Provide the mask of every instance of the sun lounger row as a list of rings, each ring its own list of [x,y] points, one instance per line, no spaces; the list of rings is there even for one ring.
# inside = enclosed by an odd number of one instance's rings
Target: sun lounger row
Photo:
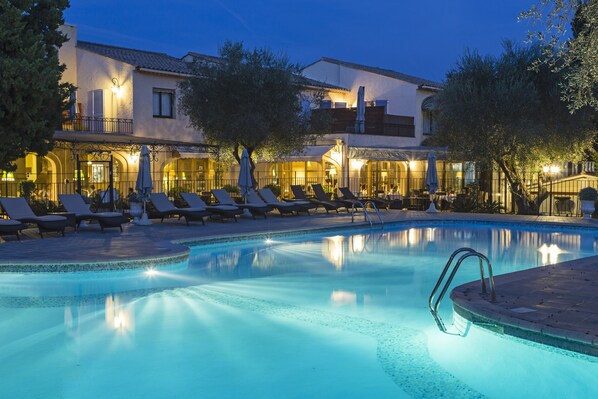
[[[250,190],[246,198],[246,203],[239,204],[234,201],[224,189],[211,190],[218,203],[214,205],[207,205],[196,193],[181,193],[182,198],[190,206],[186,208],[178,208],[169,200],[165,193],[152,193],[150,200],[156,210],[156,215],[162,219],[172,216],[184,219],[187,225],[194,221],[201,221],[204,225],[206,217],[217,216],[221,219],[232,219],[237,221],[237,217],[247,211],[255,218],[256,215],[266,217],[267,213],[276,210],[281,215],[305,213],[309,215],[310,210],[322,207],[328,212],[332,210],[337,212],[343,208],[348,212],[356,201],[371,201],[379,207],[387,207],[386,203],[379,199],[358,199],[346,188],[340,188],[344,198],[337,200],[329,199],[320,183],[312,185],[316,199],[308,198],[300,185],[290,186],[295,198],[291,200],[280,201],[270,189]],[[0,204],[10,219],[0,219],[0,235],[15,234],[19,239],[19,232],[25,227],[27,223],[36,224],[43,239],[43,232],[55,231],[63,234],[68,222],[66,216],[56,215],[36,216],[24,198],[0,198]],[[117,212],[92,212],[89,206],[79,194],[60,194],[59,198],[67,212],[75,214],[77,227],[84,221],[97,221],[101,229],[117,227],[123,232],[122,225],[129,222],[129,218]]]

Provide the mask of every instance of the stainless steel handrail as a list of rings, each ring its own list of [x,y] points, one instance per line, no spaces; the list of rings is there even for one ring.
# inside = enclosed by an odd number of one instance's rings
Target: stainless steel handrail
[[[482,290],[483,294],[487,293],[484,272],[483,261],[486,262],[488,269],[488,275],[491,293],[491,301],[496,303],[496,295],[493,274],[492,265],[487,257],[474,249],[465,247],[457,250],[452,253],[443,270],[434,288],[433,289],[428,302],[429,308],[440,330],[447,333],[446,327],[438,314],[438,309],[439,305],[450,285],[457,271],[464,260],[470,257],[477,257],[479,262]],[[459,253],[464,253],[459,258],[448,278],[435,302],[434,303],[434,298],[438,289],[442,283],[454,259]]]
[[[382,226],[384,225],[384,223],[377,207],[373,201],[371,200],[367,200],[364,205],[366,206],[369,204],[372,206],[375,211],[377,216],[378,216],[379,221]]]
[[[371,227],[373,226],[373,224],[364,204],[360,201],[354,201],[352,205],[351,213],[352,215],[352,224],[354,221],[355,207],[356,205],[360,205],[362,208],[364,212],[364,217],[366,221],[368,221]]]

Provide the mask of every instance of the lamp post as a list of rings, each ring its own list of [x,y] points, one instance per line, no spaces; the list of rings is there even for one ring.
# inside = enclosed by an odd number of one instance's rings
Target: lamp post
[[[549,178],[550,185],[549,202],[550,200],[549,209],[549,216],[552,216],[553,202],[553,177],[560,172],[560,167],[552,165],[553,166],[544,166],[543,169],[544,174]]]

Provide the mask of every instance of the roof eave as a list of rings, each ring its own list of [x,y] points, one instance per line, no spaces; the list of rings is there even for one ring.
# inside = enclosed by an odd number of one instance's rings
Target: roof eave
[[[193,76],[193,74],[168,71],[160,70],[149,68],[137,66],[135,68],[136,71],[148,73],[159,74],[171,76],[176,76],[185,78]]]

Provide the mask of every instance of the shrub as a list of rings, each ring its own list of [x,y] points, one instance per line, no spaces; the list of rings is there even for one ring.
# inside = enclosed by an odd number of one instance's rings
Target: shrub
[[[582,189],[581,189],[579,193],[579,199],[583,201],[594,201],[598,200],[598,191],[592,187],[587,187]]]
[[[180,193],[183,193],[188,191],[183,187],[179,186],[175,186],[177,187],[173,187],[168,190],[167,195],[169,198],[173,198],[175,200],[181,199]]]
[[[24,180],[26,181],[21,181],[19,184],[19,189],[21,193],[22,198],[23,197],[29,202],[31,198],[32,193],[35,191],[35,186],[36,186],[34,182],[29,180]]]
[[[222,189],[229,193],[236,194],[240,194],[240,190],[238,186],[230,185],[231,184],[227,184],[223,186]]]
[[[55,202],[44,199],[31,199],[29,204],[31,208],[35,215],[39,216],[43,216],[53,212],[57,212],[61,210]]]
[[[458,195],[455,199],[451,204],[451,208],[454,212],[467,213],[472,212],[476,209],[477,205],[476,201],[470,196],[466,195]]]
[[[276,197],[278,197],[280,196],[282,191],[280,186],[272,183],[265,185],[264,188],[269,188]]]

